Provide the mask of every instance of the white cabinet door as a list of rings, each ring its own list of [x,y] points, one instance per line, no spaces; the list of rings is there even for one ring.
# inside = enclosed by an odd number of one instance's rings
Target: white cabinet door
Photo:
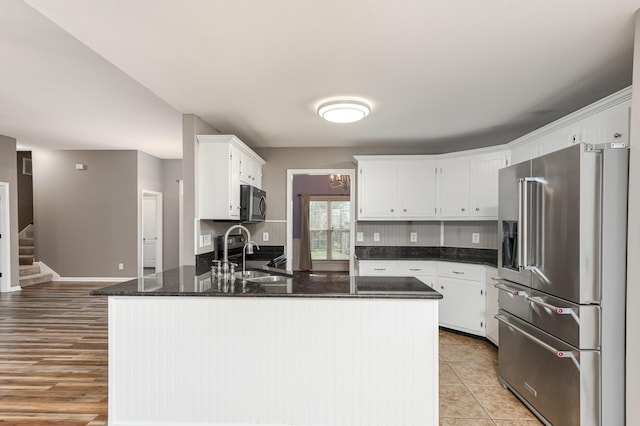
[[[375,261],[371,260],[360,260],[358,263],[358,276],[398,276],[398,262],[394,261],[390,261],[378,260]]]
[[[485,267],[486,271],[486,337],[497,346],[499,345],[498,320],[494,318],[498,313],[498,291],[495,285],[498,281],[498,273],[496,268],[490,267]]]
[[[358,219],[394,219],[397,215],[396,207],[397,183],[397,168],[395,163],[379,162],[368,162],[359,164],[358,185]]]
[[[506,166],[507,160],[507,153],[498,153],[494,156],[484,157],[470,160],[470,215],[475,218],[482,219],[498,219],[498,173],[499,169]]]
[[[229,159],[230,163],[229,186],[229,219],[240,219],[240,188],[241,158],[240,150],[231,144],[230,149],[230,157]]]
[[[438,277],[438,284],[436,290],[442,293],[444,297],[440,303],[439,312],[439,322],[441,326],[447,327],[481,336],[485,336],[484,324],[485,302],[484,291],[480,288],[476,282],[469,281],[450,278]]]
[[[469,160],[465,158],[441,161],[439,164],[440,174],[440,201],[439,216],[442,218],[460,218],[469,216]]]
[[[433,161],[416,161],[404,163],[398,166],[397,173],[398,178],[397,189],[397,205],[398,217],[406,220],[415,219],[426,219],[436,217],[436,163]]]

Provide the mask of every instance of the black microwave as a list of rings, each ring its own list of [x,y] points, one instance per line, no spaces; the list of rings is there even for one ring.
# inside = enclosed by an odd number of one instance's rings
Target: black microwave
[[[266,192],[256,187],[249,185],[241,185],[240,192],[240,220],[246,222],[261,222],[265,221],[266,217],[267,204],[266,201]]]

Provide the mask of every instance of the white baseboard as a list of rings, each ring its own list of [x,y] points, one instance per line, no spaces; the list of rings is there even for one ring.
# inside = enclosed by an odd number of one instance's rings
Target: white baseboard
[[[134,277],[63,277],[49,267],[42,261],[35,261],[33,265],[38,265],[43,273],[52,273],[52,281],[84,282],[122,282],[134,279]]]

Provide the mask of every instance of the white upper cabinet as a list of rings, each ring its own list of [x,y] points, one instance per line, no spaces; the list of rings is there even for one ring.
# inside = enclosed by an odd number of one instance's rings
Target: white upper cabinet
[[[470,194],[469,201],[470,217],[477,219],[490,219],[498,217],[498,173],[499,169],[507,166],[509,158],[507,152],[500,152],[484,157],[474,158],[470,160],[469,177]]]
[[[443,219],[451,219],[464,218],[469,216],[469,199],[470,189],[469,174],[469,158],[453,158],[455,159],[444,160],[439,163],[440,177],[440,189],[439,216]]]
[[[509,157],[508,151],[487,153],[475,153],[447,157],[437,156],[358,156],[354,157],[358,162],[358,220],[497,220],[498,169],[506,165]]]
[[[249,184],[260,187],[262,175],[261,169],[265,162],[247,146],[236,137],[232,135],[199,135],[197,150],[197,180],[196,191],[198,219],[225,220],[240,220],[240,184]],[[259,180],[250,180],[249,176],[255,177],[259,176]]]
[[[397,202],[398,218],[407,220],[416,219],[434,218],[436,215],[436,199],[434,195],[436,194],[436,161],[421,160],[423,161],[408,161],[398,167]]]

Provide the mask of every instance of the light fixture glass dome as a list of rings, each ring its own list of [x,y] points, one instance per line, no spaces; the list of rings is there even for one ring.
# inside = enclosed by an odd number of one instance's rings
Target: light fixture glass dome
[[[358,121],[366,117],[370,111],[370,106],[363,102],[351,100],[346,100],[342,101],[334,101],[322,104],[318,109],[318,115],[328,121],[336,123],[350,123]]]

